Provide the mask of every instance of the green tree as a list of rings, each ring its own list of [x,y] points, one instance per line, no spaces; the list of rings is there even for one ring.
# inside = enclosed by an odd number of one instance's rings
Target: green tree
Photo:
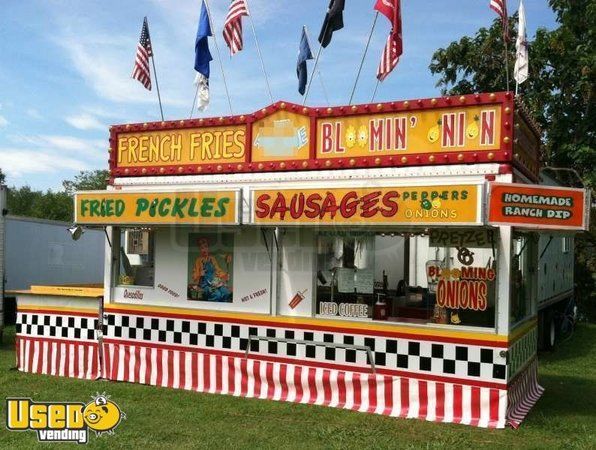
[[[96,170],[92,171],[82,171],[71,180],[63,180],[64,191],[53,192],[49,190],[45,192],[32,190],[29,186],[24,186],[19,188],[13,187],[8,189],[7,198],[7,206],[10,214],[70,222],[73,218],[73,196],[76,191],[83,190],[102,190],[106,188],[107,184],[108,171],[102,170]]]
[[[569,167],[577,170],[587,184],[596,186],[596,113],[594,108],[596,79],[596,3],[592,0],[550,0],[549,4],[556,15],[558,27],[550,31],[543,28],[538,29],[533,40],[529,40],[529,79],[519,87],[523,100],[543,129],[547,163],[552,166]],[[486,92],[506,90],[506,81],[504,59],[505,51],[500,23],[497,19],[490,28],[482,28],[472,37],[466,37],[434,52],[430,66],[431,73],[439,76],[437,85],[446,94],[454,95],[475,92]],[[508,49],[508,63],[511,73],[515,62],[515,45],[511,43]],[[510,22],[510,36],[517,36],[515,15]]]
[[[62,184],[65,190],[70,195],[74,195],[75,191],[86,190],[105,190],[107,186],[109,177],[109,171],[105,170],[94,170],[92,171],[80,171],[79,174],[74,177],[74,180],[64,180]]]
[[[543,28],[538,29],[533,40],[529,40],[529,79],[519,87],[522,99],[542,128],[545,150],[545,161],[548,165],[575,169],[589,186],[596,187],[596,115],[595,110],[596,64],[596,0],[548,0],[556,16],[559,27],[550,31]],[[500,21],[496,20],[490,28],[480,28],[473,37],[465,37],[435,52],[430,63],[430,71],[439,77],[437,84],[444,94],[457,95],[466,93],[500,91],[506,89],[506,76],[504,60],[505,49]],[[576,283],[586,312],[596,321],[596,225],[592,219],[592,231],[579,235],[576,241]],[[515,63],[515,45],[511,43],[508,49],[508,63],[511,73]],[[510,36],[516,36],[516,16],[510,22]]]
[[[2,171],[0,167],[0,185],[1,185],[5,184],[6,176]]]

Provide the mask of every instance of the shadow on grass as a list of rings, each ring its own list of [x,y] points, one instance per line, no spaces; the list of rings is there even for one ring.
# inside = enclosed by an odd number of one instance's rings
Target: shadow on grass
[[[548,415],[563,415],[582,416],[596,418],[596,384],[593,378],[579,376],[563,376],[557,375],[543,374],[539,376],[539,384],[545,388],[545,392],[539,401],[536,407],[539,410],[546,413],[548,410]]]
[[[538,353],[539,362],[547,365],[556,364],[564,361],[567,362],[577,359],[585,358],[587,356],[596,354],[596,325],[592,324],[583,323],[578,324],[573,334],[567,339],[558,343],[553,351],[542,351]]]

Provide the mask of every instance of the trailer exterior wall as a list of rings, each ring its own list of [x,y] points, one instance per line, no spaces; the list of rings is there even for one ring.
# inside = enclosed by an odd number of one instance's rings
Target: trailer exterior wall
[[[59,284],[99,284],[103,283],[104,244],[105,236],[102,230],[86,230],[78,241],[73,241],[67,230],[69,223],[14,216],[6,216],[5,221],[6,234],[5,245],[5,274],[7,290],[28,289],[31,285],[38,284],[54,285]]]

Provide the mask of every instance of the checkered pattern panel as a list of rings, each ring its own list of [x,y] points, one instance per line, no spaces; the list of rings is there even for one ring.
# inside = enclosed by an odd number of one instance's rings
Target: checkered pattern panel
[[[17,315],[16,330],[17,334],[28,336],[39,337],[84,340],[96,340],[97,318],[74,316],[49,314],[27,313],[18,313]]]
[[[519,371],[537,352],[537,328],[535,327],[519,339],[512,344],[508,351],[509,365],[509,379],[516,375]]]
[[[388,369],[481,380],[503,382],[506,376],[505,358],[499,355],[500,349],[468,345],[384,337],[276,327],[199,321],[195,320],[113,314],[106,314],[104,325],[104,337],[168,344],[175,344],[228,351],[245,352],[250,336],[258,336],[264,339],[250,339],[250,352],[267,355],[347,365],[366,366],[370,364],[367,351],[353,348],[337,348],[328,344],[343,344],[370,348],[376,367]],[[280,342],[265,339],[266,337],[307,341],[307,343]]]

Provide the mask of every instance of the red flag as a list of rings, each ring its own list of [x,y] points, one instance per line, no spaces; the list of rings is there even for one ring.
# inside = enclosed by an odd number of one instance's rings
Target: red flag
[[[502,24],[503,28],[503,38],[505,41],[509,41],[509,32],[508,19],[507,4],[506,0],[490,0],[490,8],[497,13],[501,19]]]
[[[377,71],[377,78],[382,82],[396,66],[403,51],[401,11],[400,0],[377,0],[374,9],[385,16],[391,23],[392,28],[387,40]]]

